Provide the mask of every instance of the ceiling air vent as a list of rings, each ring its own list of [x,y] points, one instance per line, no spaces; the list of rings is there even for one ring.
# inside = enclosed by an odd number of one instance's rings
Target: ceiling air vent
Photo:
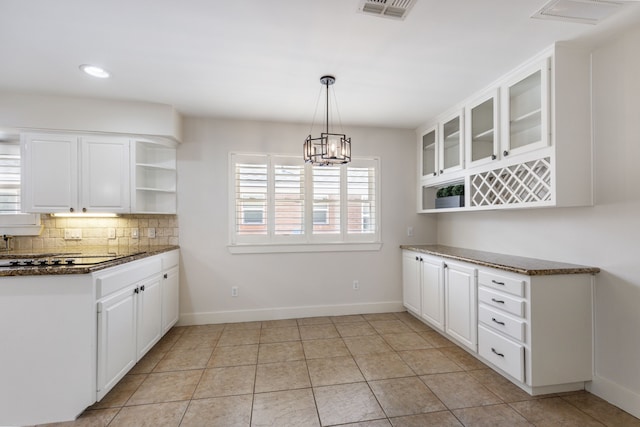
[[[582,23],[595,25],[610,16],[622,9],[628,2],[627,1],[605,0],[552,0],[547,3],[538,11],[530,17],[538,19],[557,20]]]
[[[416,0],[360,0],[358,11],[365,14],[369,14],[389,18],[403,20],[415,3]]]

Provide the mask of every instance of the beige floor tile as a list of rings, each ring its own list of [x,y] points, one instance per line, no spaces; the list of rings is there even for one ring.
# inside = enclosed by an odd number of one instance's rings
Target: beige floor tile
[[[119,408],[107,408],[109,409],[88,410],[84,411],[76,420],[68,422],[62,422],[38,425],[37,427],[107,427],[120,410]]]
[[[247,322],[231,323],[225,324],[224,331],[249,330],[261,329],[262,321],[253,321],[251,322]]]
[[[175,327],[162,337],[159,342],[154,345],[153,349],[161,353],[169,351],[173,346],[182,336],[184,332],[175,332]]]
[[[446,407],[442,403],[425,385],[418,377],[411,377],[407,378],[402,378],[374,381],[370,382],[369,384],[373,392],[388,417],[394,417],[446,410]]]
[[[395,319],[393,320],[381,320],[369,321],[369,324],[380,334],[401,334],[414,332],[409,327],[399,320]]]
[[[251,427],[270,426],[320,427],[320,425],[313,395],[311,389],[307,389],[292,390],[264,393],[256,394],[254,398]]]
[[[194,399],[205,398],[249,394],[253,393],[256,369],[255,365],[240,366],[206,369],[203,374],[194,394]]]
[[[286,390],[293,389],[306,388],[311,387],[307,366],[305,361],[295,361],[291,362],[287,362],[264,364],[257,365],[255,389],[255,393]]]
[[[433,329],[429,326],[424,323],[420,320],[414,317],[405,311],[404,313],[395,313],[397,318],[410,327],[413,331],[418,332],[423,332],[432,331]]]
[[[396,351],[401,351],[423,349],[433,348],[434,347],[421,337],[421,336],[414,332],[409,333],[387,334],[382,336],[385,341]]]
[[[280,342],[295,341],[300,340],[300,336],[299,331],[297,326],[292,327],[276,328],[267,329],[263,329],[260,336],[260,343],[269,343]]]
[[[471,376],[465,372],[457,372],[443,374],[429,375],[420,377],[426,384],[449,409],[455,409],[469,407],[503,403],[497,396],[492,393]]]
[[[296,319],[284,319],[280,320],[262,321],[262,329],[278,328],[287,327],[297,327],[298,323]]]
[[[341,384],[357,382],[362,382],[364,379],[358,366],[350,355],[346,357],[338,357],[308,360],[307,363],[312,385],[315,387],[320,386]]]
[[[399,354],[404,361],[410,366],[417,375],[422,375],[439,373],[454,372],[463,370],[460,366],[447,357],[438,349],[426,349],[422,350],[415,350],[399,352]]]
[[[486,365],[460,347],[447,347],[439,349],[442,353],[464,369],[467,370],[473,370],[484,369],[488,366]]]
[[[419,332],[419,335],[425,339],[428,342],[435,348],[451,347],[456,345],[453,342],[442,336],[439,332],[433,331],[427,332]]]
[[[348,337],[343,339],[347,347],[352,354],[355,355],[371,354],[389,352],[393,352],[393,349],[386,343],[382,337],[377,335],[375,336],[368,336]]]
[[[562,399],[568,402],[582,411],[608,426],[615,427],[640,427],[640,420],[619,408],[588,392],[571,395],[562,397]]]
[[[141,360],[140,359],[129,372],[129,374],[138,374],[151,373],[160,361],[166,356],[166,352],[157,352],[154,346]]]
[[[220,334],[218,333],[211,337],[208,335],[191,335],[183,334],[172,347],[170,351],[188,351],[197,350],[208,349],[212,350],[216,345],[218,341]]]
[[[217,339],[222,333],[226,326],[223,324],[207,324],[203,325],[197,325],[189,326],[185,328],[183,336],[197,335]]]
[[[248,329],[228,330],[230,331],[224,330],[218,342],[218,346],[240,345],[257,344],[259,343],[260,335],[260,329]]]
[[[355,322],[353,323],[336,323],[335,325],[341,337],[367,336],[376,335],[378,334],[376,330],[367,322]]]
[[[512,383],[501,375],[491,369],[482,369],[469,371],[467,372],[505,402],[512,402],[530,400],[538,398],[530,395]]]
[[[372,313],[370,314],[365,314],[361,315],[368,321],[391,320],[397,320],[395,313]]]
[[[181,427],[250,427],[252,399],[252,395],[243,395],[241,396],[234,396],[194,400],[191,401],[182,421]]]
[[[112,390],[100,401],[91,406],[91,409],[96,409],[116,407],[123,407],[127,401],[134,393],[146,378],[148,374],[128,374],[118,382]]]
[[[191,398],[202,375],[203,370],[194,370],[192,371],[183,371],[156,373],[150,374],[127,402],[127,406],[154,403],[158,403],[172,401],[186,400]]]
[[[321,422],[323,426],[348,423],[353,423],[384,418],[385,414],[371,391],[366,383],[355,383],[351,384],[346,384],[314,388],[314,393]]]
[[[415,375],[411,368],[407,365],[397,353],[393,352],[382,353],[358,355],[354,356],[357,364],[365,377],[367,381],[411,376]]]
[[[350,353],[341,338],[334,339],[303,341],[302,344],[306,359],[311,359],[332,357],[345,356],[350,356]]]
[[[215,349],[207,365],[210,368],[217,367],[234,366],[256,364],[257,362],[258,348],[258,344],[251,345],[229,346],[220,346]]]
[[[528,426],[532,427],[534,426],[514,410],[505,404],[495,405],[458,409],[451,412],[466,426],[480,426],[503,427],[523,427]]]
[[[186,370],[201,369],[205,368],[214,349],[202,349],[200,350],[183,351],[177,350],[168,352],[164,358],[156,365],[153,372],[183,371]]]
[[[322,316],[320,317],[313,317],[303,318],[297,319],[298,325],[299,326],[315,325],[320,324],[328,324],[332,323],[332,321],[330,317],[326,316]]]
[[[364,322],[365,318],[361,315],[345,315],[341,316],[335,316],[331,317],[332,322],[335,324],[347,323],[360,322]]]
[[[172,402],[143,405],[126,407],[121,410],[109,425],[111,427],[129,427],[133,426],[140,427],[178,427],[190,401],[181,401],[179,402]]]
[[[393,427],[463,427],[463,426],[450,411],[443,411],[441,412],[436,412],[425,414],[406,416],[395,418],[391,418],[390,420]]]
[[[387,419],[382,419],[378,420],[374,420],[355,423],[342,424],[340,427],[391,427],[391,422]]]
[[[258,354],[258,363],[268,363],[292,361],[305,359],[302,344],[300,341],[291,341],[293,342],[272,343],[260,344]]]
[[[337,330],[333,324],[322,324],[320,325],[314,325],[300,326],[300,335],[303,341],[304,340],[327,339],[340,337]]]
[[[596,426],[600,427],[604,425],[561,398],[557,397],[555,398],[548,398],[529,401],[509,403],[509,405],[530,422],[541,427],[548,427],[561,425],[564,427],[587,427]]]

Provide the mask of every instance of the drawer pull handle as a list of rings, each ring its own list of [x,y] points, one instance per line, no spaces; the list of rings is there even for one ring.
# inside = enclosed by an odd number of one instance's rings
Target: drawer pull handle
[[[492,321],[500,325],[504,326],[505,324],[505,322],[503,322],[499,321],[494,318],[492,318]]]
[[[498,300],[494,298],[491,299],[491,300],[496,303],[503,304],[506,302],[502,300]]]
[[[504,358],[504,354],[497,352],[492,346],[491,350],[492,352],[500,357]]]
[[[505,283],[504,282],[500,282],[495,280],[492,280],[492,283],[503,286],[505,286]]]

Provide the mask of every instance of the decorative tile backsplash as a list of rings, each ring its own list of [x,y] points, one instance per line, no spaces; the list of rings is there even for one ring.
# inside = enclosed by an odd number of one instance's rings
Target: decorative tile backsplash
[[[16,250],[36,250],[48,248],[68,248],[90,246],[127,246],[131,247],[142,246],[179,245],[179,239],[177,215],[124,215],[114,218],[57,218],[43,213],[41,220],[44,227],[39,236],[16,236],[12,238],[11,247]],[[65,229],[81,230],[81,240],[65,240]],[[109,229],[115,229],[115,238],[109,238]],[[138,238],[132,238],[133,229],[138,229]],[[155,237],[149,237],[151,228],[155,233]]]

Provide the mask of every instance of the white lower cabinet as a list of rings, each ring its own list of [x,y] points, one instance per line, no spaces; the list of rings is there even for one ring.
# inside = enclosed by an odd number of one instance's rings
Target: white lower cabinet
[[[421,280],[421,263],[420,254],[409,251],[403,251],[403,305],[411,312],[418,316],[420,315],[421,309]]]
[[[162,270],[163,274],[162,279],[162,334],[165,334],[171,327],[177,323],[179,316],[179,251],[175,250],[162,255]]]
[[[423,291],[421,317],[428,322],[435,328],[441,331],[445,331],[445,311],[444,276],[444,261],[427,256],[421,256],[422,289]]]
[[[476,288],[477,270],[469,266],[450,262],[445,262],[445,332],[470,349],[475,352],[477,345]]]

